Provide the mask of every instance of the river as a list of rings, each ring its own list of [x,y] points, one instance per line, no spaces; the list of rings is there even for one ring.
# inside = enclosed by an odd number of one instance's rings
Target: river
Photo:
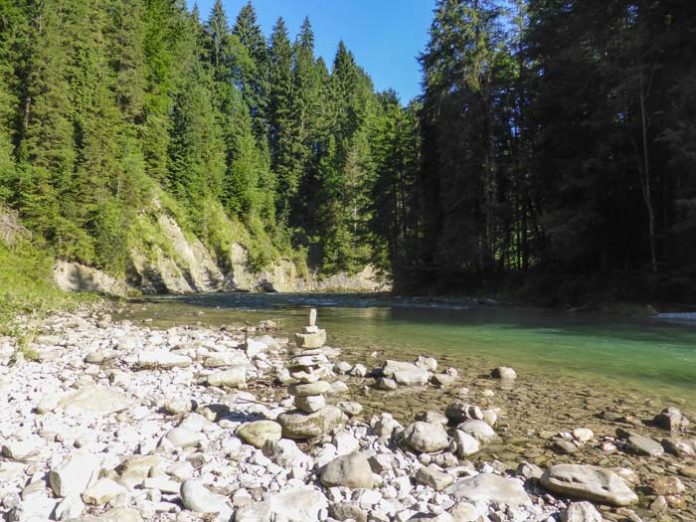
[[[319,323],[329,331],[329,343],[346,351],[364,354],[376,351],[388,357],[402,356],[405,360],[419,353],[445,358],[448,363],[459,367],[473,367],[482,371],[501,365],[512,366],[521,374],[540,379],[570,379],[596,387],[605,386],[614,391],[628,391],[651,397],[684,403],[696,400],[696,328],[652,319],[632,320],[601,317],[576,316],[555,311],[461,304],[445,304],[349,294],[210,294],[190,296],[157,298],[152,301],[131,306],[126,316],[150,321],[159,326],[198,322],[211,325],[255,324],[262,319],[274,319],[287,334],[296,331],[304,322],[308,306],[319,307]]]

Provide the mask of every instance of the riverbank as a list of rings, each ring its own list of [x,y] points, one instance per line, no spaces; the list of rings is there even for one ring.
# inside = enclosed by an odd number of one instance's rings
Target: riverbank
[[[575,490],[573,502],[556,486],[562,470],[557,464],[592,464],[603,470],[593,480],[608,480],[611,496],[595,506],[608,520],[694,519],[694,430],[670,432],[649,423],[666,405],[637,396],[608,396],[605,390],[538,382],[521,373],[514,380],[491,377],[491,372],[456,364],[446,357],[420,358],[417,365],[385,363],[388,358],[412,363],[416,354],[321,347],[302,352],[268,321],[256,326],[177,326],[162,330],[140,323],[113,321],[108,313],[57,314],[36,324],[31,348],[38,360],[28,361],[15,355],[12,339],[0,340],[3,407],[0,495],[2,509],[15,520],[27,520],[31,512],[45,519],[114,520],[203,520],[196,510],[218,512],[217,520],[271,520],[272,512],[297,520],[477,520],[484,515],[493,520],[546,520],[565,515],[570,520],[596,520],[573,513],[595,511],[581,501],[590,494]],[[320,423],[322,433],[310,440],[293,431],[284,413],[295,409],[287,385],[314,374],[331,383],[325,394],[332,420]],[[682,406],[687,417],[694,413]]]

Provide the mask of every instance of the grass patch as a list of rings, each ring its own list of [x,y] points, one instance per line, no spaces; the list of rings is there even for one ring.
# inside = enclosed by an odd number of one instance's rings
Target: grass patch
[[[52,282],[52,257],[27,242],[19,242],[9,248],[0,242],[0,335],[10,336],[16,339],[18,350],[27,352],[25,356],[32,357],[29,348],[34,333],[27,327],[15,320],[20,315],[36,318],[43,317],[48,313],[60,310],[72,310],[85,301],[95,300],[95,297],[83,294],[79,295],[66,293],[58,289]]]

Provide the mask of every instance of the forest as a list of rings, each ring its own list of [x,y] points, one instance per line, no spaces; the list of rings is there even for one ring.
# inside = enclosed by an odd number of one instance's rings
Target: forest
[[[188,10],[182,0],[19,0],[0,3],[0,205],[17,214],[37,245],[57,258],[79,261],[117,275],[128,273],[128,246],[140,235],[132,223],[155,199],[214,250],[225,248],[219,214],[242,225],[253,238],[271,243],[278,252],[303,252],[310,266],[321,273],[354,272],[370,262],[391,275],[398,293],[435,293],[514,289],[532,296],[564,294],[566,300],[613,288],[619,297],[685,300],[696,296],[696,5],[688,0],[436,0],[428,45],[420,56],[423,90],[418,98],[403,104],[394,91],[376,92],[369,75],[342,41],[331,64],[316,56],[311,21],[306,19],[298,35],[291,35],[281,17],[266,38],[250,1],[231,17],[217,0],[209,14]],[[272,261],[272,252],[260,250],[253,261],[261,266]]]

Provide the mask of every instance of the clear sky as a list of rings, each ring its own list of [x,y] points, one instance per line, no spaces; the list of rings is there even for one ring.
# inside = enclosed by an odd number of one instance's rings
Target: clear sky
[[[304,17],[309,16],[314,29],[317,55],[322,57],[331,65],[339,40],[343,39],[360,64],[372,78],[377,90],[395,89],[405,104],[420,93],[421,72],[416,57],[425,48],[435,0],[252,0],[264,33],[268,36],[277,18],[281,16],[285,19],[293,40]],[[231,26],[246,0],[222,0]],[[214,0],[197,0],[202,20],[207,19]],[[187,0],[190,8],[195,0]]]

